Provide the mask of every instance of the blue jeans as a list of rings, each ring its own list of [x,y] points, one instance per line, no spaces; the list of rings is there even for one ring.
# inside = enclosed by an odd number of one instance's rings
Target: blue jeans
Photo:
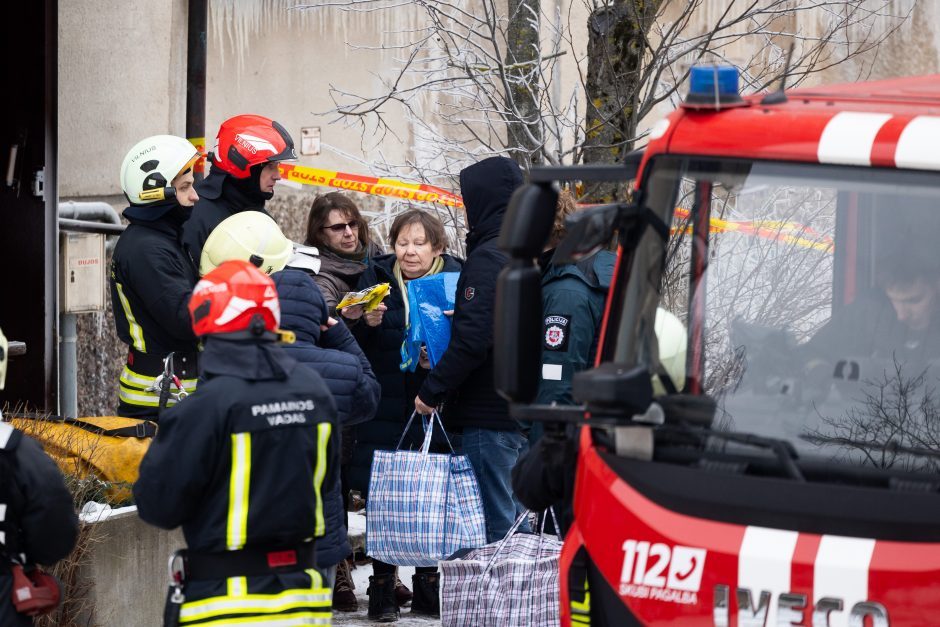
[[[516,431],[502,431],[474,428],[465,428],[460,443],[461,452],[467,456],[475,472],[480,488],[486,523],[488,543],[499,541],[505,536],[524,508],[514,496],[511,486],[511,471],[520,456],[525,452],[527,445],[526,437]],[[529,531],[528,521],[524,521],[518,530],[525,532]]]

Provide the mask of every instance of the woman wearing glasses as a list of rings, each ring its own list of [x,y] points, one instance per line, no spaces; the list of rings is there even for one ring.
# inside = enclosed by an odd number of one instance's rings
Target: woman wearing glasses
[[[344,294],[354,290],[360,276],[368,266],[369,259],[382,254],[382,250],[370,240],[368,226],[354,201],[340,192],[331,192],[317,197],[312,204],[308,218],[306,244],[316,246],[319,250],[321,265],[319,272],[314,278],[321,290],[331,314],[335,317],[335,307]]]
[[[312,204],[308,218],[305,245],[317,246],[321,263],[319,272],[312,277],[322,293],[331,317],[339,318],[335,309],[336,305],[347,292],[354,290],[360,276],[368,267],[370,259],[382,254],[382,250],[370,240],[368,226],[354,201],[343,193],[331,192],[317,197]],[[333,609],[340,611],[350,612],[358,609],[357,599],[353,590],[348,561],[344,560],[338,568],[333,590]],[[341,477],[344,511],[349,512],[349,502],[348,467],[351,461],[354,440],[351,428],[346,427],[342,433],[341,466]],[[349,325],[355,324],[351,319],[344,318]]]

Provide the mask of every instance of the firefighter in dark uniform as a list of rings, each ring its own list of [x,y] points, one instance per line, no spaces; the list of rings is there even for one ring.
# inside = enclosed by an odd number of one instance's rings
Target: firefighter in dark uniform
[[[112,304],[117,335],[129,348],[126,363],[120,378],[118,415],[133,417],[156,418],[160,398],[160,378],[165,369],[164,360],[172,351],[174,372],[179,383],[168,389],[167,404],[171,406],[182,388],[187,394],[195,390],[197,371],[197,338],[192,332],[187,305],[193,287],[198,279],[197,271],[182,245],[183,224],[189,217],[198,196],[194,189],[192,168],[199,156],[194,146],[184,139],[165,134],[145,139],[133,147],[124,159],[121,174],[122,189],[131,205],[122,214],[131,222],[119,239],[112,257],[110,272]]]
[[[3,422],[0,415],[0,530],[0,556],[4,562],[0,566],[0,625],[7,627],[25,627],[33,624],[30,616],[17,610],[12,589],[14,584],[13,559],[28,572],[37,563],[50,565],[68,555],[77,541],[78,523],[71,497],[65,486],[62,475],[55,463],[45,454],[37,442]],[[26,609],[44,606],[50,611],[57,605],[57,601],[43,601],[54,595],[54,590],[50,588],[39,591],[29,589],[29,595],[21,591],[16,597],[21,608]],[[0,331],[0,390],[4,387],[7,356],[7,342]],[[20,577],[18,588],[23,582]]]
[[[265,203],[273,197],[275,184],[280,178],[278,162],[297,159],[293,139],[284,127],[276,121],[257,115],[238,115],[223,122],[218,133],[215,147],[208,157],[212,166],[208,175],[198,186],[200,199],[195,208],[192,219],[186,224],[183,240],[196,267],[202,263],[202,249],[209,235],[224,219],[243,211],[258,211],[267,214]]]
[[[257,624],[296,625],[331,624],[331,592],[315,567],[314,540],[325,534],[324,487],[333,485],[339,465],[339,434],[336,405],[321,376],[292,359],[276,342],[280,314],[277,294],[272,280],[246,261],[227,261],[205,276],[196,287],[190,305],[195,332],[204,338],[198,390],[162,415],[158,433],[142,462],[133,493],[142,520],[167,530],[182,525],[188,548],[179,562],[178,584],[168,597],[165,624],[211,626]]]

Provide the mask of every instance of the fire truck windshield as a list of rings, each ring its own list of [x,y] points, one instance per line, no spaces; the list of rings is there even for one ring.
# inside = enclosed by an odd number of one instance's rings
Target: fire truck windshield
[[[624,293],[613,354],[604,357],[618,362],[647,364],[653,372],[664,372],[657,362],[653,322],[658,308],[674,313],[686,329],[686,380],[673,382],[680,392],[709,395],[718,403],[713,430],[747,433],[790,442],[802,459],[896,471],[935,472],[940,466],[940,253],[940,174],[887,169],[659,156],[651,162],[644,184],[644,203],[672,227],[664,259],[662,238],[649,228],[637,248]],[[719,446],[735,447],[733,440]]]

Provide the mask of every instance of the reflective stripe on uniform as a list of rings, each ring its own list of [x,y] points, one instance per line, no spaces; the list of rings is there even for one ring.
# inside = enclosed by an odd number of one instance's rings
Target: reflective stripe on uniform
[[[229,597],[215,597],[183,604],[180,617],[181,624],[206,620],[221,616],[226,617],[208,622],[199,622],[199,625],[229,625],[259,623],[267,625],[330,625],[331,621],[332,590],[323,587],[323,578],[316,569],[306,569],[305,571],[311,579],[311,589],[294,588],[277,594],[247,594],[247,590],[239,597],[232,597],[232,580],[241,579],[246,582],[246,578],[229,578]],[[307,612],[296,612],[306,608]]]
[[[133,388],[127,388],[122,385],[119,390],[119,399],[130,405],[153,407],[159,407],[159,392],[152,392],[137,390]],[[170,395],[167,400],[167,407],[172,407],[177,401]]]
[[[159,391],[152,389],[156,383],[158,377],[152,377],[135,372],[126,364],[120,377],[119,399],[130,405],[154,407],[159,406]],[[193,393],[197,385],[198,379],[186,379],[181,381],[183,389],[187,394]],[[166,403],[168,407],[173,405],[177,402],[171,395]],[[171,391],[176,390],[175,384],[171,386]]]
[[[132,370],[126,364],[120,377],[120,382],[131,388],[147,391],[155,386],[157,382],[157,377],[153,377],[137,373]],[[196,388],[198,379],[181,379],[180,383],[187,393],[192,393]],[[171,384],[171,389],[175,389],[175,384]]]
[[[116,287],[120,302],[129,326],[129,332],[133,340],[133,347],[142,352],[146,352],[146,346],[143,334],[143,329],[137,322],[131,310],[129,302],[123,292],[122,284],[115,282]]]
[[[0,448],[6,448],[8,442],[14,431],[14,428],[10,424],[6,423],[0,422]]]
[[[331,605],[331,590],[321,589],[317,592],[293,589],[277,594],[248,594],[238,597],[212,597],[208,599],[183,604],[180,615],[181,622],[196,621],[221,616],[245,615],[249,614],[274,615],[296,610],[305,609],[312,613],[326,612],[328,617]]]
[[[317,457],[314,474],[314,488],[316,501],[315,522],[315,536],[322,536],[325,532],[325,522],[323,512],[322,485],[326,474],[327,458],[327,447],[330,438],[332,425],[329,423],[319,423],[317,426],[318,437],[317,446]]]
[[[234,625],[256,625],[261,624],[267,627],[291,627],[311,625],[331,625],[332,611],[322,611],[320,612],[293,612],[289,614],[257,615],[239,617],[221,618],[198,623],[198,627],[220,627]],[[194,619],[188,619],[180,618],[180,624],[190,624]]]
[[[570,602],[571,618],[572,623],[583,625],[591,625],[590,608],[591,604],[590,599],[590,593],[588,589],[589,584],[585,580],[584,589],[583,601],[576,601],[572,599]]]
[[[247,535],[247,523],[249,503],[249,492],[251,465],[251,433],[236,433],[231,435],[232,439],[232,455],[226,541],[227,549],[232,550],[237,550],[244,547]]]
[[[240,597],[247,594],[247,577],[229,577],[227,580],[227,595],[230,597]]]

